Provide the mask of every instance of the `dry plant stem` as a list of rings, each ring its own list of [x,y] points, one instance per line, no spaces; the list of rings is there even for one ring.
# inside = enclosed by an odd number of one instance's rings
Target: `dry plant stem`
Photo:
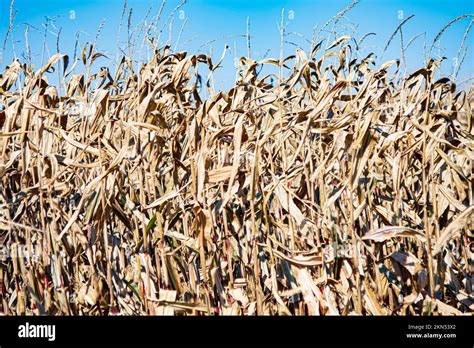
[[[382,52],[380,59],[382,62],[385,53],[393,39],[396,36],[397,32],[401,31],[402,26],[408,21],[416,15],[411,15],[405,19],[400,23],[396,29],[392,34],[389,39]],[[401,35],[401,40],[402,50],[403,48],[403,40]]]
[[[460,70],[465,57],[467,52],[467,47],[465,47],[465,43],[468,36],[470,32],[472,25],[474,22],[474,20],[471,20],[464,34],[457,54],[455,70],[453,76],[453,80],[456,80],[458,74]],[[464,48],[464,54],[462,54],[463,50]]]
[[[16,15],[16,10],[15,12],[13,11],[14,5],[15,0],[11,0],[10,4],[9,13],[9,23],[5,36],[1,52],[0,53],[0,65],[1,65],[3,60],[3,56],[5,51],[9,36],[12,31],[13,27],[14,19]]]
[[[426,132],[423,132],[422,153],[422,174],[423,196],[424,203],[423,212],[423,222],[426,239],[426,250],[428,257],[429,285],[429,293],[431,298],[434,298],[435,282],[433,266],[433,260],[431,242],[431,237],[432,237],[430,220],[428,214],[428,210],[430,199],[426,174],[427,170],[429,170],[429,164],[427,156],[427,137]],[[423,118],[425,127],[431,123],[431,116],[429,110],[431,88],[431,78],[428,78],[426,82],[427,86],[427,97]]]
[[[247,18],[246,32],[247,44],[247,57],[250,58],[251,56],[251,49],[250,32],[250,19],[248,16]]]
[[[444,26],[437,34],[433,40],[429,50],[428,57],[431,57],[431,53],[436,44],[440,39],[444,32],[452,25],[458,21],[459,21],[465,18],[473,18],[474,16],[474,14],[464,14],[453,19]]]

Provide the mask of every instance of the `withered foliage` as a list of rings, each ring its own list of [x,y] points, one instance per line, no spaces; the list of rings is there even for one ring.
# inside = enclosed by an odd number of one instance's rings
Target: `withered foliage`
[[[348,37],[342,37],[326,50],[311,52],[310,56],[301,51],[284,60],[240,58],[239,79],[231,89],[204,97],[201,88],[211,82],[200,71],[215,71],[211,57],[169,52],[168,47],[155,50],[152,59],[138,69],[125,56],[113,77],[106,67],[92,74],[91,62],[100,56],[83,52],[85,74],[66,74],[63,93],[48,82],[46,71],[67,66],[67,55],[56,54],[39,71],[15,61],[0,75],[0,238],[4,251],[0,269],[2,313],[7,314],[122,315],[145,314],[205,315],[377,315],[466,314],[474,311],[473,287],[474,169],[473,90],[460,90],[447,78],[436,80],[435,73],[440,61],[433,60],[410,75],[399,75],[397,60],[377,67],[369,56],[360,58],[353,53]],[[258,73],[264,64],[281,71],[265,77]]]

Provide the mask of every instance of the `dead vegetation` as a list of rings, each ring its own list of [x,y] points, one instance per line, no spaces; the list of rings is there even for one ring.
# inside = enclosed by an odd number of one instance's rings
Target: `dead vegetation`
[[[203,97],[200,89],[206,78],[198,70],[215,70],[210,56],[169,52],[169,47],[155,48],[152,59],[138,69],[124,56],[114,76],[105,67],[93,73],[92,63],[101,55],[86,45],[82,57],[86,72],[64,77],[64,96],[47,80],[46,73],[59,64],[66,73],[67,55],[55,54],[46,65],[35,72],[31,66],[15,61],[0,75],[0,237],[4,251],[0,271],[2,309],[4,314],[129,315],[135,314],[242,315],[448,315],[474,312],[473,285],[474,171],[473,90],[458,90],[449,78],[434,79],[439,61],[434,60],[405,78],[398,75],[399,61],[392,61],[376,67],[371,54],[358,59],[345,35],[323,49],[318,44],[309,57],[303,50],[286,59],[257,61],[241,57],[239,79],[231,90]],[[281,73],[260,77],[260,66],[271,64]]]

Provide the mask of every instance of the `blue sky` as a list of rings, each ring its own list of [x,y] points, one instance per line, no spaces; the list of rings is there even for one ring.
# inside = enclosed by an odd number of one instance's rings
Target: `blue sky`
[[[239,57],[247,54],[245,37],[247,16],[250,21],[251,49],[253,58],[260,59],[267,53],[267,57],[279,57],[280,41],[277,24],[281,19],[281,11],[284,7],[288,35],[286,39],[306,49],[310,46],[305,39],[311,40],[313,28],[321,25],[348,5],[351,1],[288,0],[189,0],[174,16],[171,38],[166,23],[169,13],[183,0],[167,0],[159,28],[165,27],[161,42],[165,42],[170,38],[171,45],[179,50],[186,50],[191,52],[212,50],[214,60],[218,60],[226,43],[230,46],[222,70],[216,77],[220,86],[229,86],[233,80],[233,65],[234,53]],[[19,57],[25,50],[25,35],[26,23],[30,24],[30,44],[36,66],[40,65],[44,30],[43,24],[48,16],[51,24],[47,36],[47,47],[51,54],[56,53],[56,34],[61,27],[60,50],[72,56],[76,32],[81,32],[79,50],[86,41],[93,41],[99,24],[105,19],[105,24],[98,41],[98,48],[114,59],[117,46],[117,34],[123,2],[118,0],[91,1],[87,0],[52,0],[39,2],[35,1],[15,0],[16,15],[13,34],[9,39],[3,57],[2,67],[9,63],[15,54]],[[405,44],[417,34],[427,33],[417,38],[405,52],[409,72],[423,65],[423,46],[425,41],[429,46],[440,29],[452,19],[462,14],[474,13],[474,0],[454,0],[450,1],[428,0],[411,1],[405,0],[363,0],[347,14],[345,20],[341,21],[341,31],[356,27],[356,37],[360,37],[369,32],[376,32],[364,41],[365,53],[373,51],[380,53],[390,36],[403,19],[415,14],[403,27]],[[443,35],[440,41],[443,50],[441,54],[449,58],[443,63],[442,74],[452,74],[454,59],[457,55],[464,33],[472,18],[466,18],[450,27]],[[127,11],[133,7],[132,30],[137,31],[151,6],[150,19],[156,16],[162,1],[127,0]],[[468,52],[459,75],[460,80],[474,76],[474,27],[467,40]],[[0,42],[2,47],[9,20],[10,0],[0,0]],[[400,56],[400,40],[397,35],[383,59],[388,60]],[[121,31],[120,47],[126,47],[126,19]],[[288,43],[285,47],[285,54],[293,54],[296,47]],[[177,43],[178,34],[185,20],[185,27]],[[323,33],[321,37],[327,37],[328,33]]]

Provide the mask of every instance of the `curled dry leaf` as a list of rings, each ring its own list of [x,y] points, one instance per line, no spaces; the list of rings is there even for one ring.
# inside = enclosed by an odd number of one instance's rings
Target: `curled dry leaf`
[[[446,227],[437,241],[434,247],[434,254],[440,253],[449,241],[451,239],[461,232],[461,230],[470,226],[474,226],[474,205],[472,205],[467,208],[461,213]]]
[[[395,237],[415,237],[424,243],[426,241],[426,237],[424,235],[421,231],[406,227],[398,226],[386,226],[381,228],[377,229],[366,234],[361,238],[364,240],[370,240],[378,242],[382,242]]]
[[[416,256],[411,253],[407,252],[395,252],[390,255],[390,259],[391,258],[400,264],[406,269],[413,275],[415,275],[420,271],[422,267],[421,263]]]

